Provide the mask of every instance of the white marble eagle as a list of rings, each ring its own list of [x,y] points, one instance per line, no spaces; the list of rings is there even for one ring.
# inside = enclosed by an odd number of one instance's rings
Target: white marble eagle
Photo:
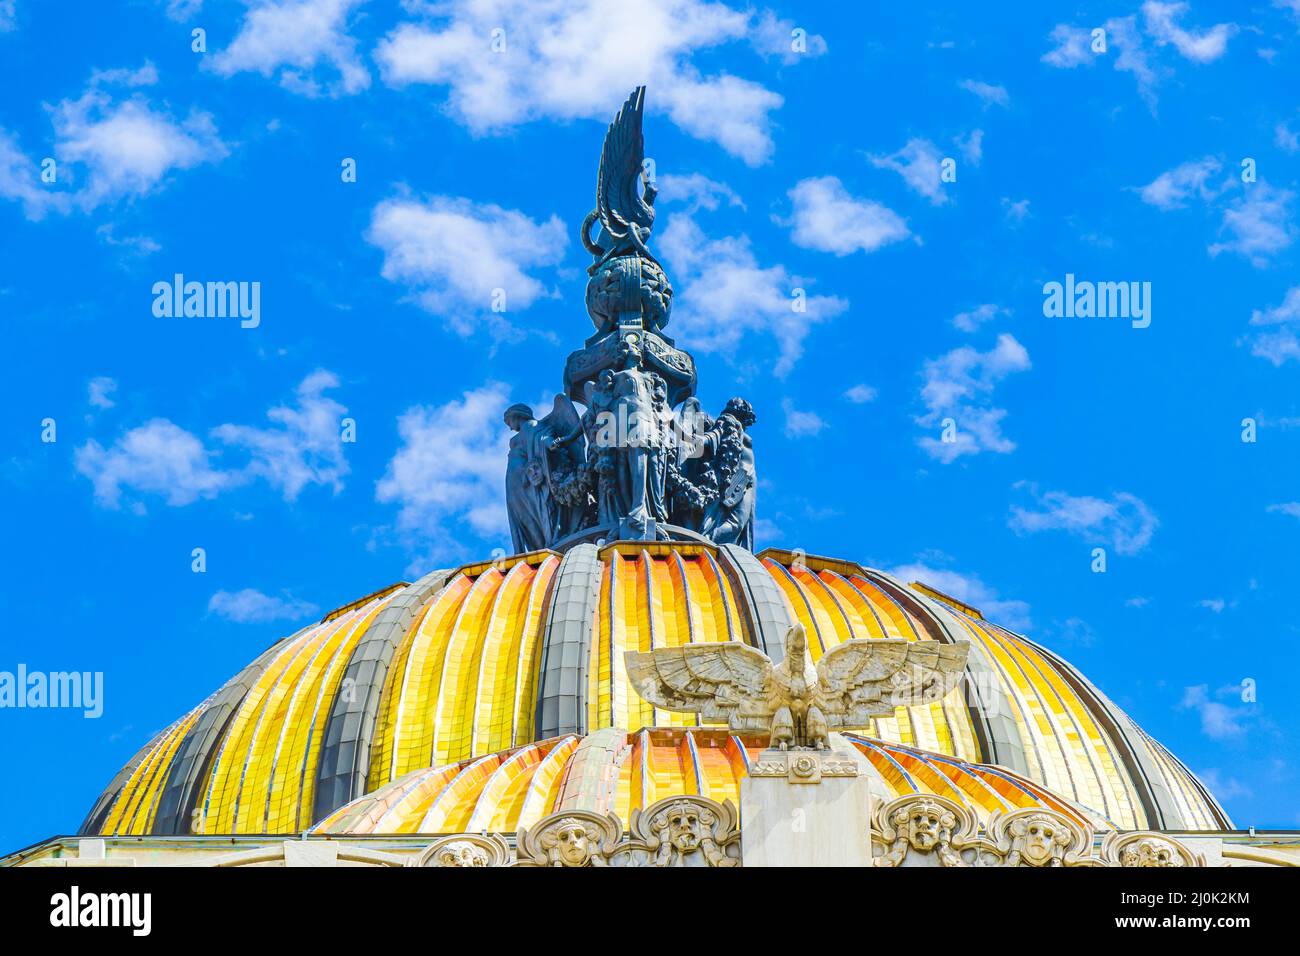
[[[699,714],[704,721],[726,723],[734,733],[770,733],[771,748],[827,750],[830,729],[862,729],[875,716],[891,715],[895,707],[940,699],[960,682],[970,645],[899,639],[852,639],[827,650],[814,668],[803,626],[796,622],[786,636],[784,660],[778,665],[758,649],[739,642],[701,643],[625,654],[626,672],[639,696],[665,710]]]

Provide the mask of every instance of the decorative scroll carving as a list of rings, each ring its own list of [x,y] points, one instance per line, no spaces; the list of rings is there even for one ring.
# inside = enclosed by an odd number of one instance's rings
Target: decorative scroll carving
[[[406,865],[416,867],[494,867],[507,865],[511,857],[511,851],[505,839],[498,834],[461,834],[442,838],[427,847]]]
[[[951,800],[937,795],[916,794],[897,798],[876,808],[873,842],[878,853],[873,861],[876,867],[971,867],[977,852],[977,820],[973,812]]]
[[[623,827],[618,817],[611,813],[603,816],[589,811],[573,810],[554,813],[542,819],[532,829],[522,828],[517,833],[517,866],[542,866],[563,867],[608,866],[610,856],[616,849],[623,835]]]
[[[630,682],[641,698],[670,711],[699,714],[706,721],[726,722],[735,733],[769,732],[772,749],[827,749],[830,729],[861,729],[875,716],[892,714],[896,706],[939,700],[961,680],[969,645],[895,639],[853,639],[829,649],[814,668],[803,626],[797,622],[786,635],[784,660],[777,666],[763,652],[738,642],[704,643],[625,654],[625,665]]]

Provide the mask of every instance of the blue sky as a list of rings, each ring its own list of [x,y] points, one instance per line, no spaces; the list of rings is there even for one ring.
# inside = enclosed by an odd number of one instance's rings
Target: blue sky
[[[980,5],[964,12],[885,3],[747,8],[685,0],[610,4],[589,0],[523,2],[135,2],[73,5],[0,0],[0,302],[5,348],[0,486],[7,540],[0,669],[103,671],[104,713],[0,710],[0,850],[76,829],[100,788],[151,734],[198,702],[279,635],[390,582],[509,548],[501,497],[507,403],[541,402],[558,388],[564,357],[589,334],[578,224],[591,206],[603,127],[635,84],[648,83],[646,137],[661,191],[654,240],[677,292],[670,334],[696,355],[706,408],[740,393],[756,406],[760,544],[850,558],[930,582],[1062,653],[1211,784],[1239,825],[1300,827],[1295,579],[1300,536],[1300,287],[1297,283],[1300,7],[1295,1]],[[152,287],[178,273],[198,281],[260,282],[260,322],[154,316]],[[1043,285],[1070,275],[1087,281],[1151,283],[1151,320],[1044,317]],[[355,421],[356,443],[339,443],[342,419]],[[206,573],[192,572],[192,549],[206,550]],[[492,289],[506,290],[506,312],[491,311]]]

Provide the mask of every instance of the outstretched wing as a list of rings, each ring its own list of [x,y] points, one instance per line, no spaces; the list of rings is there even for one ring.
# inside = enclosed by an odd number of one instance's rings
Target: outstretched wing
[[[931,641],[920,641],[909,644],[907,665],[892,677],[892,698],[899,704],[926,703],[940,699],[958,685],[963,675],[970,644],[947,644]]]
[[[653,207],[644,201],[639,188],[639,181],[644,160],[644,145],[642,123],[645,86],[633,91],[609,127],[604,143],[598,177],[597,210],[604,229],[615,241],[628,239],[630,232],[630,224],[635,223],[647,230],[653,223]]]
[[[861,727],[873,717],[892,714],[895,707],[938,699],[955,685],[962,675],[968,646],[943,644],[931,641],[910,642],[904,639],[855,639],[831,648],[817,664],[819,694],[829,725],[836,727]]]
[[[771,717],[767,704],[773,671],[772,662],[762,652],[738,642],[719,642],[657,649],[646,652],[626,651],[625,664],[630,683],[639,695],[656,706],[672,711],[698,714],[705,720],[728,723],[734,731],[766,730],[765,718]]]
[[[579,427],[581,419],[572,401],[565,394],[561,393],[555,396],[552,411],[538,422],[543,426],[554,436],[561,436],[569,434]]]
[[[581,420],[580,416],[571,400],[564,393],[555,395],[552,411],[539,421],[538,438],[545,444],[539,449],[538,454],[545,466],[549,480],[553,453],[558,461],[581,461],[585,456],[585,441],[580,435],[575,444],[570,444],[556,453],[550,452],[550,443],[553,439],[570,435],[580,428]]]

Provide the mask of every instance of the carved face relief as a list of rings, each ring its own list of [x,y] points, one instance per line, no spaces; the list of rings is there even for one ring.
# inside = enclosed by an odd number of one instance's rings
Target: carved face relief
[[[1180,867],[1185,864],[1173,846],[1153,839],[1143,839],[1124,847],[1120,859],[1121,865],[1125,867]]]
[[[702,837],[700,809],[688,803],[679,803],[670,808],[667,815],[668,839],[677,850],[683,853],[689,853],[698,848]]]
[[[467,842],[454,842],[447,845],[437,854],[437,865],[441,867],[487,867],[489,863],[486,851]]]
[[[912,847],[920,851],[930,851],[940,842],[942,831],[942,811],[938,806],[927,802],[922,802],[914,805],[907,819],[907,836]]]
[[[592,853],[591,840],[584,824],[577,820],[569,820],[562,823],[555,831],[556,848],[563,863],[568,866],[582,866],[589,862]]]
[[[1057,838],[1057,824],[1048,818],[1035,816],[1024,822],[1024,846],[1021,854],[1027,862],[1035,866],[1044,866],[1054,857]]]

